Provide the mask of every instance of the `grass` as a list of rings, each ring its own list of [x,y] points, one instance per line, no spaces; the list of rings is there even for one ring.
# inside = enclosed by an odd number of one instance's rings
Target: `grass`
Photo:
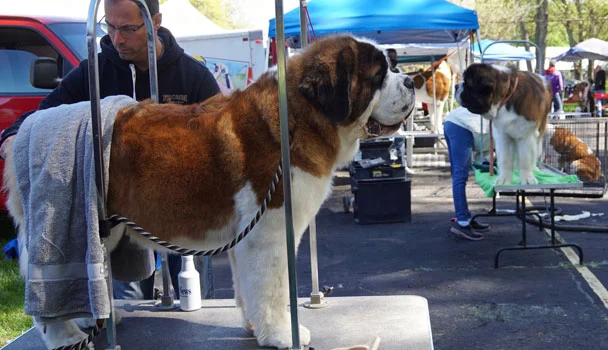
[[[0,347],[5,345],[13,339],[32,327],[32,321],[30,316],[24,314],[24,282],[19,273],[19,269],[17,261],[13,260],[6,260],[3,255],[0,258]],[[5,214],[0,214],[0,247],[4,248],[5,244],[16,236],[10,220]]]

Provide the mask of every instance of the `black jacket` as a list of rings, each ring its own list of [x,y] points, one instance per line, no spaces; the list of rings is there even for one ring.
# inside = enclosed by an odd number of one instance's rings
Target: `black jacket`
[[[605,90],[606,80],[606,72],[603,70],[599,70],[595,75],[595,89],[596,91],[601,90]]]
[[[190,104],[200,102],[217,94],[220,90],[214,77],[202,63],[184,53],[169,30],[161,27],[158,32],[163,44],[163,54],[157,62],[157,67],[159,102],[164,103],[172,102],[182,104]],[[125,95],[133,97],[133,85],[135,85],[135,97],[139,102],[150,97],[150,85],[148,71],[143,72],[138,69],[130,62],[121,60],[110,39],[106,34],[101,40],[101,52],[98,56],[100,93],[101,98],[114,95]],[[64,104],[69,104],[89,100],[88,62],[86,58],[75,68],[66,75],[57,88],[44,98],[39,105],[39,110],[45,109]],[[13,125],[3,131],[2,136],[2,142],[6,137],[16,134],[22,122],[34,111],[30,111],[21,116]],[[136,76],[133,79],[133,70]]]

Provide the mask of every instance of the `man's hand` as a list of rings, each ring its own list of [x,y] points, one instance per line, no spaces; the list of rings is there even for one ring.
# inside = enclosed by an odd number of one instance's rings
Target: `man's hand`
[[[4,159],[5,159],[12,150],[13,143],[16,135],[11,135],[3,142],[0,148],[0,157]]]

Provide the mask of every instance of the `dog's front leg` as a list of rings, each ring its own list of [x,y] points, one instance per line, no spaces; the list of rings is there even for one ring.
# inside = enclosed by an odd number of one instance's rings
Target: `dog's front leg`
[[[513,168],[515,152],[513,142],[509,136],[502,133],[495,129],[494,138],[496,143],[495,152],[496,150],[498,170],[499,174],[494,184],[496,185],[512,184]]]
[[[538,150],[538,144],[536,140],[532,135],[530,137],[519,139],[516,145],[519,165],[520,177],[520,182],[522,185],[531,184],[537,184],[538,182],[533,173],[533,171],[536,167],[536,162],[538,155],[537,148]]]
[[[233,252],[236,269],[235,283],[237,302],[245,306],[243,313],[245,319],[243,324],[252,324],[256,338],[260,346],[273,346],[279,348],[288,348],[292,346],[291,325],[290,317],[287,307],[289,299],[288,279],[284,230],[280,230],[283,221],[269,218],[272,214],[267,212],[264,220],[273,221],[271,225],[261,225],[244,240],[235,247]],[[301,345],[308,345],[310,341],[310,331],[303,326],[299,326]]]

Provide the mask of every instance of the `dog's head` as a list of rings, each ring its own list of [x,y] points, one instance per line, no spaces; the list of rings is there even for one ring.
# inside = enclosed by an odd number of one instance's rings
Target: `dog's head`
[[[415,100],[413,83],[411,79],[403,74],[390,72],[387,55],[371,41],[350,36],[335,36],[315,42],[296,60],[300,60],[301,78],[298,88],[299,92],[317,109],[333,122],[341,126],[361,125],[361,138],[390,135],[396,131],[402,123],[412,112]]]
[[[482,115],[485,117],[489,117],[488,115],[492,109],[496,109],[505,95],[505,91],[508,87],[509,78],[508,69],[485,64],[473,64],[464,71],[463,81],[456,85],[456,98],[459,104],[473,113]]]

